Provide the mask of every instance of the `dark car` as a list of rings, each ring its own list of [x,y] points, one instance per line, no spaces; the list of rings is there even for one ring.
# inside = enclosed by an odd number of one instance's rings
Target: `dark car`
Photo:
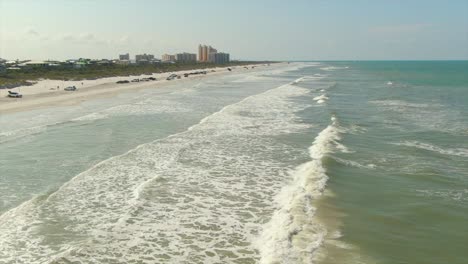
[[[127,80],[122,80],[115,82],[118,84],[122,84],[129,83],[129,81]]]
[[[76,91],[77,90],[76,86],[70,86],[63,89],[66,91]]]

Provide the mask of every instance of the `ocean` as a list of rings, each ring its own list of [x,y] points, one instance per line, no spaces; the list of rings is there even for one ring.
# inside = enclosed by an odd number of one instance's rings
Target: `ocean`
[[[278,64],[247,70],[235,69],[232,73],[200,79],[174,82],[162,87],[87,101],[79,105],[54,107],[0,115],[0,263],[350,263],[386,263],[463,264],[468,260],[468,61],[346,61],[342,62],[299,62]]]

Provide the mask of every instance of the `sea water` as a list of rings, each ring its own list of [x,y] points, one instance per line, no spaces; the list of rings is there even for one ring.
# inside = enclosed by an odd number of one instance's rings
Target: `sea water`
[[[166,87],[122,94],[117,97],[90,101],[74,106],[48,108],[0,116],[0,263],[465,263],[467,258],[468,228],[468,62],[306,62],[275,65],[250,70],[238,69],[227,75],[175,82]]]

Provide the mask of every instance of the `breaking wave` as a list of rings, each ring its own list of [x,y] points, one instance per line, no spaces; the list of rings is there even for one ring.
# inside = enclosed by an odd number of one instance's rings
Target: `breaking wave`
[[[327,232],[325,226],[319,223],[314,217],[316,209],[313,202],[320,197],[325,189],[328,178],[322,159],[330,153],[333,153],[338,142],[341,138],[340,134],[342,131],[338,126],[336,118],[332,117],[330,125],[320,132],[309,149],[310,161],[297,167],[292,174],[293,179],[291,183],[282,189],[276,199],[277,204],[277,209],[274,213],[270,222],[265,225],[261,236],[257,242],[260,250],[261,258],[261,263],[309,263],[315,258],[314,254],[324,242]]]
[[[446,149],[433,145],[416,141],[403,141],[405,142],[396,143],[392,143],[392,144],[401,146],[412,147],[425,150],[439,153],[439,154],[456,156],[468,158],[468,149],[460,148],[448,148]]]
[[[291,160],[281,160],[289,157],[293,158],[299,150],[274,140],[275,136],[303,131],[312,125],[301,122],[295,113],[304,110],[309,105],[291,101],[292,97],[309,95],[308,89],[286,84],[246,98],[206,117],[186,131],[142,145],[122,155],[110,158],[79,174],[50,195],[31,200],[0,215],[0,241],[9,241],[0,245],[0,258],[7,263],[64,263],[169,262],[180,263],[186,261],[194,263],[209,262],[238,262],[246,259],[255,260],[259,258],[258,254],[252,247],[250,239],[261,230],[262,224],[274,209],[270,197],[282,187]],[[325,140],[323,135],[316,138],[317,146],[310,149],[312,157],[319,157],[329,143],[318,143]],[[324,134],[333,134],[334,126],[330,126]],[[276,158],[277,153],[290,153],[281,159]]]

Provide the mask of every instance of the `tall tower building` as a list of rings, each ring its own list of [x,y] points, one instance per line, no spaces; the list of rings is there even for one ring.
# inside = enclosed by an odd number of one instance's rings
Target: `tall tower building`
[[[208,58],[208,47],[205,45],[203,45],[202,50],[202,60],[203,62],[207,62]]]
[[[198,49],[198,61],[200,61],[201,63],[202,59],[202,46],[203,45],[199,44]]]
[[[217,50],[211,46],[203,45],[200,44],[198,48],[198,61],[201,62],[209,62],[213,63],[215,61],[214,57],[216,53],[217,55]]]
[[[217,50],[210,46],[206,49],[208,49],[207,55],[206,62],[214,63],[215,61],[215,57],[217,53]]]
[[[208,47],[205,45],[199,45],[199,49],[198,60],[201,62],[206,62],[208,57]]]

